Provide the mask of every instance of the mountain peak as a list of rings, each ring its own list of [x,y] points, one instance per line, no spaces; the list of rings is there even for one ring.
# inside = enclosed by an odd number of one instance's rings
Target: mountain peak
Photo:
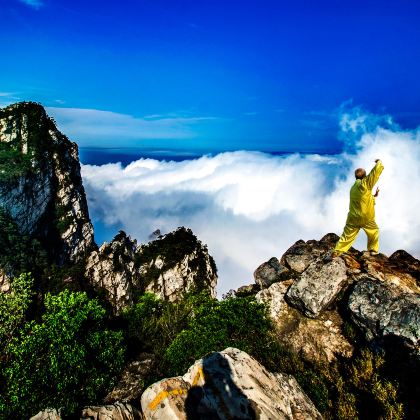
[[[48,116],[42,105],[32,102],[21,102],[9,106],[0,110],[0,210],[7,213],[17,224],[21,233],[39,239],[44,246],[52,260],[61,264],[78,261],[86,252],[95,247],[93,236],[93,229],[89,216],[86,199],[81,177],[77,146],[58,130],[53,119]]]

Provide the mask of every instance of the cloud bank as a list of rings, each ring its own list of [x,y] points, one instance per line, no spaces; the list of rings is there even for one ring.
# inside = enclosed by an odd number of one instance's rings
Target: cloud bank
[[[140,159],[123,168],[120,164],[108,164],[100,166],[82,166],[82,173],[93,220],[114,229],[121,228],[142,242],[146,242],[151,232],[158,228],[165,233],[182,225],[190,227],[203,242],[207,243],[219,269],[219,296],[230,289],[253,282],[252,273],[259,264],[273,256],[280,257],[287,248],[299,239],[318,239],[328,232],[341,233],[347,215],[349,190],[354,181],[353,169],[361,166],[369,170],[377,157],[383,160],[385,169],[378,183],[381,191],[376,207],[377,221],[381,229],[381,251],[389,254],[398,249],[405,249],[416,257],[420,257],[420,219],[417,212],[420,207],[420,130],[405,131],[396,126],[389,117],[379,117],[367,114],[356,108],[352,112],[341,115],[341,136],[346,144],[342,154],[330,156],[293,154],[286,156],[274,156],[259,152],[237,151],[180,162]],[[362,250],[366,247],[366,235],[361,231],[355,246]]]

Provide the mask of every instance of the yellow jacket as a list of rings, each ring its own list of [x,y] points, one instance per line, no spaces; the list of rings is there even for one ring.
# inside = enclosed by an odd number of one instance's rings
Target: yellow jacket
[[[350,202],[349,211],[347,219],[347,224],[361,227],[367,223],[375,219],[375,199],[372,195],[372,190],[384,168],[382,163],[379,159],[373,168],[365,178],[356,180],[350,191]]]

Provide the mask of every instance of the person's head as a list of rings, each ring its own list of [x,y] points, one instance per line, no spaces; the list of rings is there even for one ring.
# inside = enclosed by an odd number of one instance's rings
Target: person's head
[[[359,168],[355,170],[355,175],[356,179],[364,179],[362,178],[366,177],[366,173],[365,169],[361,168]]]

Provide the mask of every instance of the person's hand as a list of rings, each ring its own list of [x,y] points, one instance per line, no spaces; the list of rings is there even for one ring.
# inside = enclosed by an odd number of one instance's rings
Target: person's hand
[[[378,186],[377,188],[374,195],[375,199],[378,195],[380,190]]]

